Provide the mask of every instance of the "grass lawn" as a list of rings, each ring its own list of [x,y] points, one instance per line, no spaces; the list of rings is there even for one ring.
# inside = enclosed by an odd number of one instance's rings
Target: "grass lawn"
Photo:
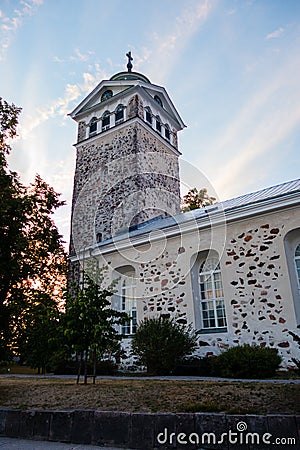
[[[97,379],[95,385],[76,385],[74,379],[17,378],[0,376],[0,407],[8,407],[26,409],[63,409],[67,408],[86,409],[93,409],[109,411],[150,412],[219,412],[248,414],[274,414],[278,413],[291,414],[300,414],[300,385],[264,383],[196,381],[160,380],[145,380]]]

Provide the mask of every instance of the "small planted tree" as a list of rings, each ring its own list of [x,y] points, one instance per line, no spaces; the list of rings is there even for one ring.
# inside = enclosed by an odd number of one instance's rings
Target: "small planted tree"
[[[82,365],[84,365],[84,384],[87,384],[88,370],[88,361],[91,360],[93,365],[93,381],[95,384],[96,372],[96,363],[106,353],[111,353],[116,354],[120,353],[120,342],[122,338],[118,331],[119,326],[128,319],[128,315],[111,308],[110,298],[113,293],[114,286],[110,285],[107,289],[103,288],[103,274],[99,271],[94,271],[90,278],[87,274],[84,277],[84,287],[78,287],[73,294],[68,297],[66,304],[66,311],[64,319],[64,331],[70,350],[80,355],[78,369],[77,384],[79,383]]]
[[[196,334],[189,327],[179,324],[173,319],[162,317],[158,317],[145,320],[139,324],[137,331],[132,340],[132,353],[137,356],[140,364],[146,366],[148,374],[157,375],[164,375],[172,373],[178,363],[185,357],[193,353],[197,345],[196,338]]]

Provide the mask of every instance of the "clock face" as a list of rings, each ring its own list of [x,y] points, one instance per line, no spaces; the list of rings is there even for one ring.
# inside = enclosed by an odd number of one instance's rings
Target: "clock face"
[[[111,90],[108,90],[104,92],[101,97],[101,102],[105,101],[112,97],[113,93]]]

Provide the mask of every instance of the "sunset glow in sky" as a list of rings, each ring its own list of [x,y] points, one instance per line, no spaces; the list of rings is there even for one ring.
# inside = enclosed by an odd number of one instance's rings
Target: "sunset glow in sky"
[[[134,70],[143,73],[155,84],[165,87],[187,127],[179,136],[179,144],[182,157],[206,175],[221,200],[294,179],[299,178],[300,131],[300,0],[154,0],[150,2],[110,0],[0,0],[0,97],[23,108],[19,129],[19,138],[13,145],[10,167],[19,172],[24,183],[29,183],[37,172],[60,193],[68,203],[57,215],[56,220],[61,232],[68,236],[75,156],[76,124],[67,114],[103,79],[108,79],[115,73],[126,69],[125,53],[131,50],[134,60]]]

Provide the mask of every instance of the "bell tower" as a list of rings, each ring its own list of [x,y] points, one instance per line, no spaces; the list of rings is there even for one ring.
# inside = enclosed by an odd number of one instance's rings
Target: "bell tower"
[[[177,214],[180,210],[179,169],[178,159],[180,155],[177,140],[177,133],[185,127],[169,96],[164,88],[151,83],[145,75],[133,71],[131,52],[128,52],[127,70],[114,75],[108,80],[104,80],[69,114],[78,124],[76,148],[76,164],[73,193],[70,250],[71,260],[75,262],[77,254],[87,248],[99,245],[104,245],[119,234],[128,232],[143,223],[156,217],[165,217]]]

